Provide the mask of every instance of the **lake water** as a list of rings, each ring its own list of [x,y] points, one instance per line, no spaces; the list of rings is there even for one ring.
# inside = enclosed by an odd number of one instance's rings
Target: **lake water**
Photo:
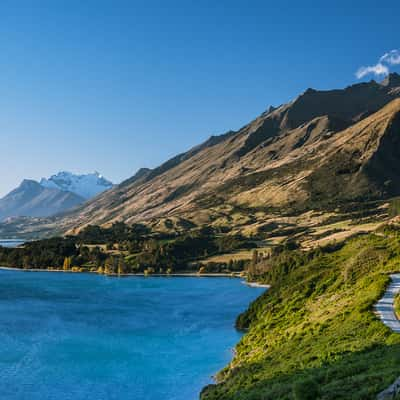
[[[23,240],[15,239],[0,239],[0,246],[5,247],[16,247],[23,244],[24,242]]]
[[[10,271],[0,270],[0,400],[197,400],[201,388],[212,381],[210,377],[227,364],[232,357],[232,349],[241,337],[234,327],[235,318],[265,289],[250,288],[233,278],[187,278],[139,277],[117,278],[86,274]]]

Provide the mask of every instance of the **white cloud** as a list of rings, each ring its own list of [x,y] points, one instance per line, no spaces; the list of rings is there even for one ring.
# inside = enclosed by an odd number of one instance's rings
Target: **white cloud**
[[[378,77],[381,76],[385,76],[389,74],[390,68],[388,67],[395,65],[400,65],[400,50],[395,49],[384,54],[375,65],[367,66],[363,66],[358,69],[355,75],[359,79],[360,79],[368,75],[372,74]]]
[[[396,65],[400,64],[400,51],[398,50],[393,50],[385,54],[380,58],[380,62],[383,63],[383,62],[388,64],[391,65]]]
[[[373,74],[377,76],[382,76],[380,75],[387,76],[389,72],[389,68],[381,63],[371,66],[364,66],[360,68],[359,69],[356,73],[356,78],[360,79],[366,76],[366,75]]]

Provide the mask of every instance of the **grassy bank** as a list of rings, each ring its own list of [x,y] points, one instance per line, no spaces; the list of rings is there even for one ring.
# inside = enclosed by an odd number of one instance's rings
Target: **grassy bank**
[[[399,319],[400,317],[400,294],[398,294],[395,296],[394,303],[394,310],[397,318]]]
[[[206,387],[201,395],[202,400],[208,400],[327,399],[374,399],[377,393],[393,382],[400,374],[400,335],[394,334],[380,322],[373,312],[373,306],[383,293],[389,281],[388,272],[400,271],[400,233],[393,229],[389,229],[378,235],[372,234],[353,239],[340,249],[315,250],[306,254],[295,250],[279,257],[268,265],[261,276],[266,281],[272,284],[271,289],[253,303],[245,314],[238,317],[237,327],[249,330],[237,346],[235,358],[229,366],[218,374],[218,384]]]

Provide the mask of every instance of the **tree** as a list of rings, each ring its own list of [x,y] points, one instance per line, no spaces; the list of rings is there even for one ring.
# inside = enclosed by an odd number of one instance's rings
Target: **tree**
[[[108,257],[105,261],[104,269],[104,273],[107,274],[111,274],[115,273],[115,259],[112,257]]]
[[[258,259],[259,259],[258,255],[258,251],[256,250],[253,251],[252,260],[252,264],[255,265],[258,263]]]
[[[28,256],[24,256],[23,259],[23,268],[25,269],[29,269],[30,267],[30,261]]]
[[[100,248],[96,246],[97,247],[92,248],[92,249],[90,253],[90,258],[91,262],[97,266],[101,265],[102,263],[102,262],[106,256],[105,255],[101,250]]]
[[[65,257],[63,265],[63,270],[65,271],[70,270],[71,266],[71,258],[69,257]]]
[[[248,271],[250,279],[251,278],[255,276],[257,271],[257,266],[259,259],[258,251],[256,250],[253,251],[252,259],[249,266]]]
[[[125,270],[127,270],[125,261],[123,257],[120,257],[118,261],[118,275],[124,274],[128,271]]]
[[[207,272],[207,270],[205,266],[201,266],[199,269],[198,273],[201,274],[203,274]]]
[[[313,380],[311,379],[304,379],[294,383],[293,389],[293,393],[294,399],[299,400],[312,400],[318,398],[319,392],[318,384]]]

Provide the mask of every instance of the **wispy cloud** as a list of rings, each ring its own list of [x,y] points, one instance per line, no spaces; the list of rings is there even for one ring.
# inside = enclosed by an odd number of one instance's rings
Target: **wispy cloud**
[[[389,68],[385,65],[381,63],[377,63],[376,65],[370,66],[365,66],[358,68],[360,69],[356,72],[356,76],[359,80],[360,79],[366,76],[366,75],[373,74],[377,76],[386,76],[389,72]]]
[[[385,54],[380,58],[380,62],[382,63],[386,63],[390,65],[399,65],[400,63],[400,51],[398,50],[393,50]]]
[[[359,68],[355,74],[358,79],[360,79],[368,75],[372,74],[378,77],[388,75],[390,70],[390,66],[396,65],[400,65],[400,50],[395,49],[386,53],[382,56],[376,64],[368,66],[363,66]]]

